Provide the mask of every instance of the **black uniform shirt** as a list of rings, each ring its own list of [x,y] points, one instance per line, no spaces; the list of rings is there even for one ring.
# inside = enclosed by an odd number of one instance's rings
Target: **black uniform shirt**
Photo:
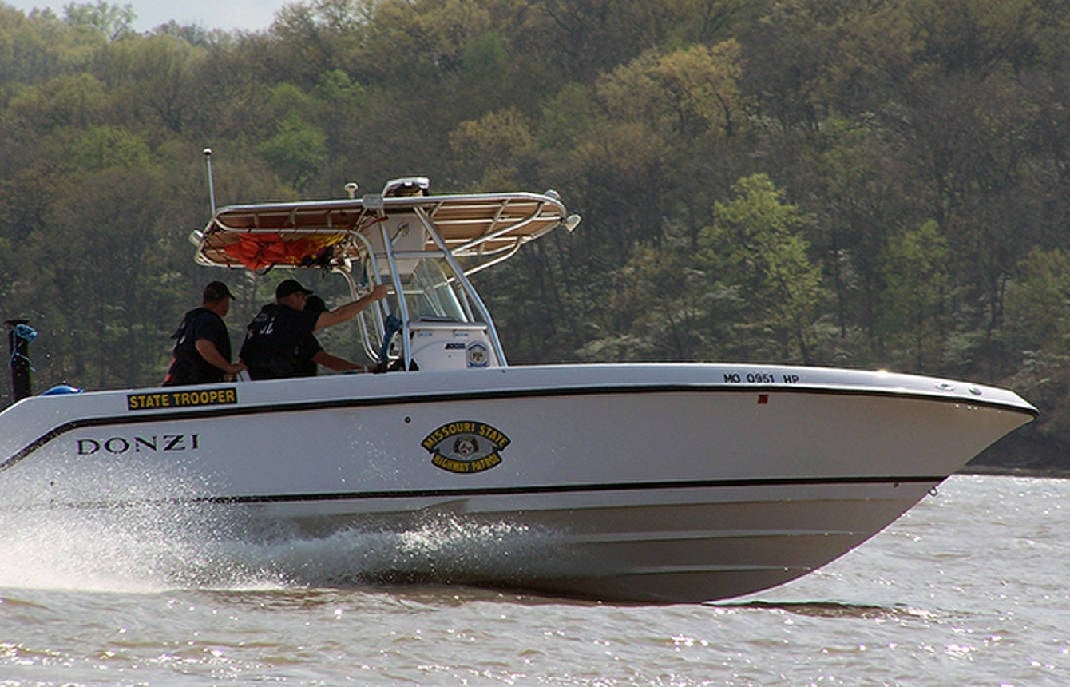
[[[295,310],[287,306],[275,304],[266,304],[250,324],[240,354],[241,359],[248,366],[251,379],[271,379],[297,376],[301,370],[296,353],[302,341],[313,332],[320,313]]]
[[[165,386],[173,386],[206,383],[217,383],[223,381],[224,371],[205,361],[196,348],[196,341],[207,340],[213,343],[222,356],[230,363],[231,357],[231,344],[228,331],[221,317],[215,313],[203,307],[198,307],[186,313],[179,327],[173,336],[176,340],[173,352],[173,360],[164,383]]]

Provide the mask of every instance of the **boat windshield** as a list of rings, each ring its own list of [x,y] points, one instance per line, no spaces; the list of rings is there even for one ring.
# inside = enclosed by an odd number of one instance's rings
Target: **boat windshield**
[[[389,359],[395,359],[399,354],[397,330],[388,325],[388,315],[400,320],[407,318],[409,325],[416,322],[471,323],[484,322],[474,314],[477,310],[461,282],[455,275],[447,260],[436,256],[425,255],[417,257],[410,254],[401,256],[395,261],[405,299],[402,309],[395,294],[388,295],[377,307],[364,309],[357,318],[365,353],[374,360],[383,360],[386,341],[393,341],[388,351]],[[364,264],[363,274],[373,274],[376,267],[372,261]],[[382,281],[389,285],[392,281],[389,274],[383,274]]]
[[[440,259],[421,259],[403,281],[403,285],[410,319],[467,322],[471,321],[470,311],[461,290],[455,287],[457,280],[448,278]]]

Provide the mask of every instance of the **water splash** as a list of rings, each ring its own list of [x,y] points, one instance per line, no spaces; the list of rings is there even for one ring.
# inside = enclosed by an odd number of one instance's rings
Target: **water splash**
[[[220,551],[212,543],[218,528],[218,518],[208,509],[195,511],[172,502],[155,502],[135,506],[104,508],[56,508],[2,512],[0,518],[0,586],[74,590],[79,589],[130,592],[151,592],[166,588],[183,587],[202,579],[218,578],[233,583],[245,580],[254,585],[263,582],[257,571],[243,570],[236,562],[220,559]]]
[[[320,537],[254,529],[235,506],[166,500],[146,500],[137,505],[105,508],[51,508],[0,512],[0,587],[153,593],[173,589],[274,589],[428,583],[510,584],[521,575],[551,574],[549,552],[560,548],[554,534],[518,524],[472,521],[461,516],[436,514],[416,519],[399,529],[353,525]],[[184,492],[183,484],[167,486],[168,493]]]
[[[560,539],[555,533],[516,523],[475,520],[456,515],[435,514],[419,518],[405,527],[393,529],[352,526],[322,538],[293,538],[251,546],[241,564],[246,567],[256,564],[293,583],[310,586],[359,586],[375,584],[422,584],[426,583],[463,584],[497,584],[508,586],[522,577],[552,575],[563,562],[562,556],[550,556],[551,551],[560,550]]]
[[[91,464],[76,455],[64,453],[8,471],[0,483],[0,587],[145,592],[178,589],[272,589],[357,586],[406,583],[490,584],[510,587],[519,579],[554,575],[558,567],[570,564],[560,535],[524,524],[472,516],[443,505],[424,511],[333,523],[333,528],[313,536],[293,523],[272,520],[254,505],[216,503],[206,497],[225,492],[198,466],[148,455],[95,456]]]

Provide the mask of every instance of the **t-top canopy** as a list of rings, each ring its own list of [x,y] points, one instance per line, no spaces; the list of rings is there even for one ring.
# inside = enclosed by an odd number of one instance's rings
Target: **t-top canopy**
[[[441,195],[437,196],[387,197],[377,194],[354,199],[226,206],[218,211],[203,231],[195,231],[190,238],[197,247],[196,259],[200,264],[258,270],[274,267],[340,267],[350,260],[361,258],[368,246],[357,235],[373,236],[381,222],[407,216],[437,233],[445,247],[456,257],[475,258],[475,264],[496,261],[512,254],[522,245],[547,233],[563,222],[571,230],[579,222],[579,216],[567,217],[565,208],[554,191],[544,194],[522,193]],[[426,235],[425,250],[440,250],[433,237]]]

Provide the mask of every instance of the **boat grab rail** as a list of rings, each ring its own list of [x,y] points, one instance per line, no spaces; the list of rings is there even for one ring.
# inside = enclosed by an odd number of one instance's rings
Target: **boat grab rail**
[[[404,294],[403,286],[394,256],[392,242],[388,234],[388,228],[384,225],[380,225],[380,229],[385,252],[387,258],[400,312],[402,345],[402,356],[404,363],[404,371],[411,368],[411,351],[409,335],[409,322],[408,309]],[[386,355],[388,340],[391,333],[384,328],[384,341],[381,351],[382,355]],[[378,362],[385,364],[385,359]],[[388,314],[387,322],[391,321]]]
[[[363,312],[358,315],[358,325],[361,330],[362,346],[366,355],[376,362],[385,364],[386,360],[379,360],[380,351],[373,348],[370,342],[370,334],[365,323],[365,316]],[[354,233],[355,237],[364,244],[366,254],[371,265],[372,273],[371,282],[381,284],[377,258],[369,239],[362,233]],[[377,332],[386,332],[386,323],[391,313],[390,306],[385,298],[376,303],[377,307],[370,309],[374,314]],[[349,284],[352,297],[356,300],[358,290],[352,276],[352,269],[343,272]]]
[[[489,310],[457,261],[455,257],[437,231],[433,222],[422,208],[414,208],[415,214],[419,218],[428,234],[440,249],[444,258],[454,272],[466,293],[475,304],[487,328],[487,332],[501,367],[508,367],[504,352]],[[408,323],[406,322],[406,336],[408,332]]]

